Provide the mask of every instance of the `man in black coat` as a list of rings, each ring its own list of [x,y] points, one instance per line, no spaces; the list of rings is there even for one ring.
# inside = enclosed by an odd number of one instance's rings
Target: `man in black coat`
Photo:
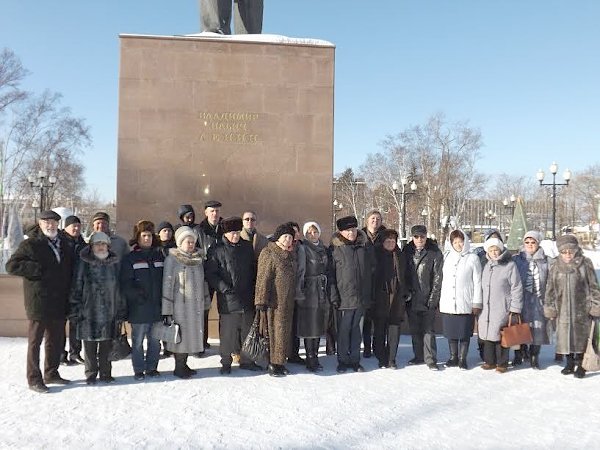
[[[68,384],[69,382],[60,376],[58,370],[64,345],[67,308],[73,268],[73,255],[68,249],[66,238],[58,234],[58,223],[61,217],[53,211],[43,211],[36,227],[32,229],[27,240],[22,242],[6,264],[6,269],[9,274],[23,277],[25,308],[29,322],[28,331],[27,378],[30,389],[39,393],[45,393],[49,390],[46,384]],[[39,366],[40,345],[45,338],[45,358],[43,379]]]
[[[256,274],[254,251],[251,243],[239,238],[242,230],[242,219],[238,217],[230,217],[222,221],[223,235],[220,242],[209,249],[205,270],[205,275],[210,287],[217,291],[217,303],[219,314],[220,351],[222,368],[219,373],[228,375],[231,371],[232,353],[237,352],[248,333],[254,317],[254,294]],[[262,369],[242,353],[240,357],[240,368],[247,370],[260,370]]]
[[[366,244],[367,238],[364,232],[358,229],[357,219],[353,216],[347,216],[338,220],[336,224],[339,231],[333,235],[330,248],[331,256],[331,266],[329,272],[329,278],[330,300],[337,312],[338,332],[337,346],[338,358],[338,373],[346,372],[349,367],[356,372],[363,372],[364,368],[360,364],[360,353],[361,335],[360,322],[365,310],[370,307],[372,299],[372,284],[375,264],[374,248]]]
[[[411,228],[412,241],[406,245],[402,252],[402,264],[406,271],[406,284],[410,292],[409,299],[406,306],[412,338],[412,344],[415,357],[408,362],[409,366],[426,363],[431,370],[439,370],[437,363],[437,351],[434,328],[435,316],[440,301],[442,278],[443,255],[435,243],[427,238],[427,228],[422,225],[416,225]]]

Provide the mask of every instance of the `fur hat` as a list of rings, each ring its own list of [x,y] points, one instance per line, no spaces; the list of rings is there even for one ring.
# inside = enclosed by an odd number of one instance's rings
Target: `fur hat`
[[[282,224],[278,226],[273,235],[273,240],[276,241],[282,236],[286,234],[290,234],[293,238],[295,235],[295,231],[293,227],[287,223],[286,224]]]
[[[104,220],[109,223],[110,221],[110,216],[105,212],[101,212],[101,211],[95,213],[92,218],[92,223],[96,221],[97,220]]]
[[[221,221],[221,226],[223,233],[238,231],[238,232],[242,230],[243,226],[242,218],[240,217],[235,216],[226,218]]]
[[[489,249],[489,248],[493,246],[494,246],[498,247],[502,252],[504,250],[504,246],[503,241],[497,238],[490,238],[484,242],[484,249],[487,253]]]
[[[210,200],[206,202],[204,206],[205,209],[210,207],[214,208],[218,208],[222,207],[222,203],[218,201],[214,200]]]
[[[52,220],[59,221],[61,220],[61,216],[55,212],[51,210],[47,210],[42,212],[39,217],[40,220]]]
[[[179,206],[177,213],[178,217],[183,221],[183,217],[187,214],[191,212],[195,215],[195,212],[192,206],[188,204],[184,204]]]
[[[152,245],[154,246],[156,243],[155,239],[156,239],[154,234],[155,230],[154,223],[150,221],[146,220],[140,220],[133,228],[133,235],[129,242],[130,245],[133,245],[137,243],[140,236],[142,232],[148,232],[152,233]]]
[[[166,228],[171,229],[169,230],[174,231],[173,226],[170,222],[166,221],[161,221],[156,228],[156,232],[158,233],[162,230]]]
[[[569,249],[574,250],[579,248],[579,243],[577,239],[574,235],[569,234],[558,237],[556,240],[556,244],[559,252]]]
[[[318,231],[320,235],[321,233],[321,229],[318,223],[314,221],[307,221],[303,226],[303,236],[305,236],[305,238],[310,227],[315,227]]]
[[[484,241],[489,240],[492,235],[496,234],[501,241],[503,242],[503,239],[501,234],[500,231],[494,228],[492,228],[487,230],[486,230],[484,234]]]
[[[180,248],[182,244],[184,239],[187,237],[192,237],[196,242],[198,237],[195,231],[191,228],[187,226],[180,226],[175,232],[175,241],[178,248]]]
[[[64,226],[64,228],[66,228],[70,225],[74,223],[78,223],[81,224],[81,221],[77,216],[71,215],[65,219]]]
[[[414,225],[411,229],[411,236],[427,236],[427,229],[425,225]]]
[[[337,227],[339,231],[342,231],[358,227],[358,222],[356,217],[354,216],[347,216],[339,219],[336,222]]]
[[[382,239],[381,237],[381,242],[383,242],[388,239],[392,239],[397,242],[399,235],[397,231],[395,229],[391,228],[387,228],[381,231],[381,233]]]
[[[89,240],[89,244],[92,245],[99,243],[105,243],[110,246],[110,238],[106,233],[102,232],[98,231],[100,232],[95,232],[91,235]]]
[[[528,238],[534,239],[538,244],[541,242],[542,238],[541,234],[537,231],[533,230],[531,230],[526,233],[525,234],[523,238],[523,243]]]

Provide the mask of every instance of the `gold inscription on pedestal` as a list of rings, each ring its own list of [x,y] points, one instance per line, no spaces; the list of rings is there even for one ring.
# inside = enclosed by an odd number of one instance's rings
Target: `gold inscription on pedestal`
[[[201,130],[200,140],[218,143],[251,144],[255,144],[260,141],[259,135],[253,130],[253,126],[259,118],[259,113],[237,112],[202,112],[198,114],[203,126]]]

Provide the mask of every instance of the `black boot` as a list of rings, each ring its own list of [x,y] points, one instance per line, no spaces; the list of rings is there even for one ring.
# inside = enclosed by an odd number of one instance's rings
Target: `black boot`
[[[467,358],[469,347],[469,341],[470,340],[466,339],[465,340],[461,340],[459,346],[459,358],[458,365],[459,369],[464,370],[468,370],[467,362]]]
[[[573,354],[569,354],[566,359],[567,361],[565,367],[561,370],[561,374],[566,375],[572,374],[574,373],[574,369],[575,363]]]
[[[307,357],[306,358],[306,366],[308,371],[313,372],[318,371],[318,365],[319,367],[317,355],[318,349],[318,339],[305,338],[304,341],[305,349]]]
[[[458,365],[458,340],[452,339],[450,340],[449,341],[449,345],[450,357],[448,361],[446,361],[445,366],[448,367],[457,367]]]
[[[531,345],[530,348],[530,360],[531,368],[536,370],[540,370],[539,363],[539,355],[541,346],[539,345]]]
[[[187,353],[174,353],[175,364],[175,368],[173,374],[175,376],[184,379],[189,379],[192,375],[186,370],[187,362],[187,357],[188,357]]]
[[[522,352],[521,350],[515,350],[515,355],[512,364],[513,366],[517,366],[521,365],[523,361]]]
[[[575,355],[574,361],[576,365],[576,368],[574,372],[574,376],[577,378],[584,378],[586,374],[586,370],[582,367],[583,356],[584,355],[579,353]]]
[[[524,361],[526,361],[530,359],[530,349],[526,344],[522,344],[521,347],[522,357]],[[531,347],[533,347],[532,345]]]

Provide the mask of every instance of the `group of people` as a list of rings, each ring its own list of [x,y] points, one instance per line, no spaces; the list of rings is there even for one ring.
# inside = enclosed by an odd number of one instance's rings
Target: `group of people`
[[[482,251],[472,250],[468,235],[459,229],[452,231],[443,251],[428,237],[425,225],[411,227],[411,240],[400,250],[397,231],[384,227],[379,211],[370,211],[363,229],[353,215],[338,219],[336,232],[325,244],[318,222],[280,224],[269,239],[256,230],[257,213],[247,210],[240,216],[220,218],[221,202],[211,200],[204,205],[204,218],[198,225],[192,205],[180,205],[178,225],[140,220],[133,228],[130,242],[110,232],[110,217],[102,211],[92,217],[93,232],[86,244],[81,235],[81,221],[73,215],[65,219],[63,231],[58,229],[60,215],[46,210],[6,265],[7,272],[24,278],[25,304],[29,324],[27,366],[28,387],[37,392],[48,392],[47,384],[69,384],[58,372],[61,359],[66,363],[84,363],[86,383],[113,382],[109,357],[113,339],[122,333],[124,322],[130,323],[133,377],[137,380],[161,376],[158,367],[162,345],[153,332],[153,327],[178,324],[181,339],[163,343],[163,355],[174,355],[174,375],[187,380],[197,372],[188,366],[188,355],[202,355],[208,346],[208,313],[215,296],[219,317],[221,374],[228,375],[237,359],[240,369],[256,372],[266,369],[272,377],[288,376],[287,363],[302,363],[311,373],[324,370],[319,360],[320,338],[326,337],[326,354],[337,354],[337,373],[364,371],[360,358],[376,357],[381,368],[396,368],[401,323],[407,316],[414,355],[408,365],[426,364],[430,370],[439,370],[434,324],[439,311],[451,355],[444,365],[466,370],[470,339],[477,328],[484,370],[508,371],[509,349],[500,346],[500,333],[512,317],[530,324],[534,342],[515,351],[514,365],[528,357],[532,368],[539,369],[539,350],[556,333],[556,352],[568,358],[562,374],[586,375],[581,363],[592,318],[600,316],[600,292],[592,263],[583,254],[575,236],[567,235],[557,239],[559,255],[553,262],[540,247],[541,237],[535,230],[525,234],[521,251],[511,256],[498,232],[487,235]],[[241,348],[254,323],[269,342],[269,361],[253,361]],[[44,374],[39,369],[40,345],[45,337]],[[69,352],[65,354],[65,319],[69,322]],[[300,340],[304,340],[305,358],[300,357]]]

